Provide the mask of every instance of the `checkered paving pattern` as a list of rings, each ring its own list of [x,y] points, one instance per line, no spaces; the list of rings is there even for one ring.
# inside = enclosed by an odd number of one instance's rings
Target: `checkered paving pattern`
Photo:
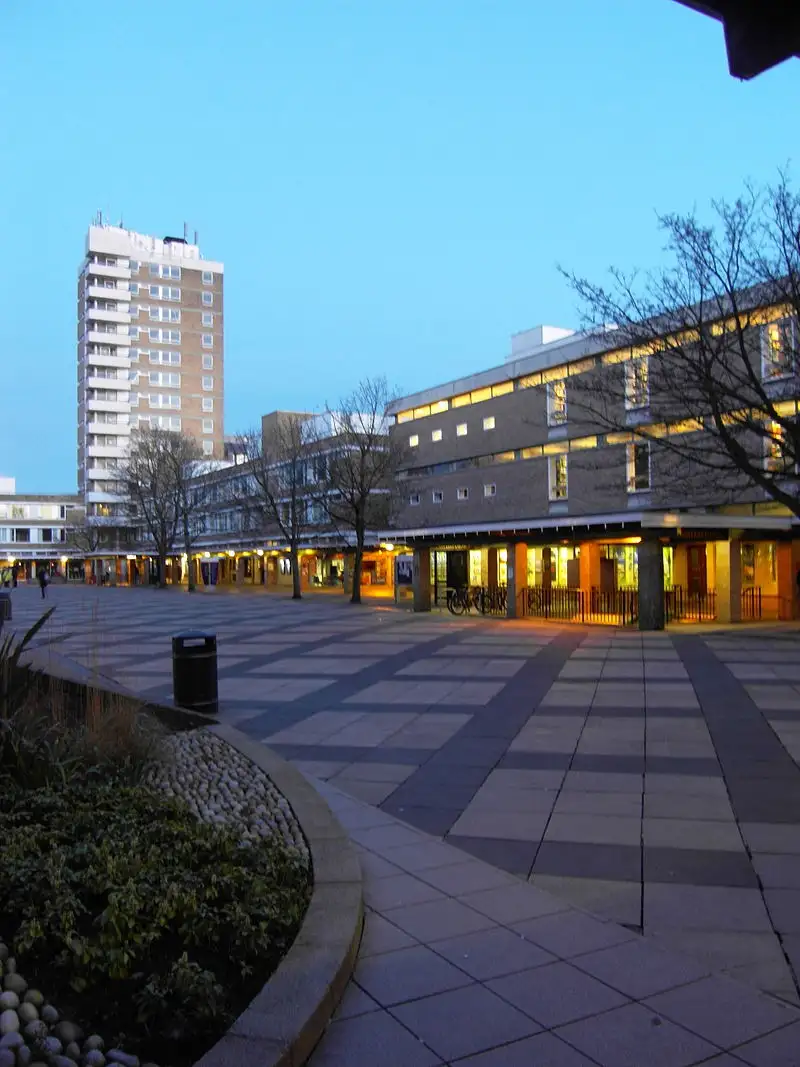
[[[654,634],[408,614],[376,603],[356,609],[337,599],[310,597],[298,604],[279,596],[53,587],[48,592],[57,610],[41,639],[55,649],[154,699],[171,699],[170,636],[189,628],[218,634],[221,716],[255,739],[266,742],[307,773],[540,889],[694,957],[705,965],[797,1003],[800,939],[800,632],[778,628]],[[20,589],[14,593],[14,626],[26,625],[42,611],[38,590]]]

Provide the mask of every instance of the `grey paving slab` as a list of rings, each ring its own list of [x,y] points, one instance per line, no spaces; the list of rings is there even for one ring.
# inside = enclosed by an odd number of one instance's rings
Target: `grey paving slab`
[[[435,1067],[444,1061],[412,1034],[407,1028],[386,1012],[372,1012],[334,1022],[326,1032],[320,1045],[313,1054],[313,1067],[351,1067],[355,1064],[380,1063],[390,1063],[395,1067]]]
[[[602,1067],[685,1067],[705,1062],[718,1051],[715,1046],[687,1030],[663,1019],[640,1004],[629,1004],[604,1014],[564,1026],[556,1034],[591,1057]]]
[[[737,1058],[751,1067],[796,1067],[800,1059],[800,1024],[795,1023],[774,1031],[767,1035],[742,1044],[735,1050]]]
[[[630,940],[634,935],[629,931],[611,922],[605,922],[580,911],[570,910],[513,924],[512,928],[527,939],[562,959],[566,959]]]
[[[770,932],[772,927],[761,893],[756,889],[711,886],[673,885],[646,882],[644,888],[644,929],[663,930],[667,928],[745,932]]]
[[[596,1061],[590,1059],[551,1033],[543,1032],[532,1037],[509,1043],[486,1052],[452,1062],[457,1067],[538,1067],[596,1067]]]
[[[555,962],[534,969],[505,976],[488,982],[488,987],[548,1030],[587,1016],[593,1016],[628,1003],[628,998],[567,962]]]
[[[800,1012],[788,1005],[763,995],[756,995],[738,983],[714,976],[648,998],[644,1003],[652,1009],[722,1048],[728,1048],[767,1034],[781,1027],[800,1021]]]
[[[470,984],[472,980],[466,973],[423,945],[419,945],[362,959],[356,967],[355,980],[376,1002],[385,1007],[458,988]]]
[[[434,950],[473,978],[482,982],[519,971],[525,971],[555,961],[554,956],[510,930],[496,926],[490,929],[435,942]]]
[[[574,906],[591,912],[599,917],[632,927],[640,927],[642,920],[642,886],[640,881],[618,881],[588,877],[571,877],[536,873],[536,866],[529,880],[531,884],[555,895],[558,899],[568,902]]]
[[[484,985],[474,984],[464,988],[400,1005],[392,1009],[392,1013],[409,1030],[444,1059],[450,1061],[472,1055],[535,1033],[541,1029],[534,1021],[499,997]]]

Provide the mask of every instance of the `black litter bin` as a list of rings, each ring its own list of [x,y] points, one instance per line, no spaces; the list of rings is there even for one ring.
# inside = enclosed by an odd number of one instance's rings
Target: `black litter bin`
[[[218,707],[217,648],[216,635],[199,632],[186,632],[172,637],[174,702],[179,706],[215,715]]]
[[[0,625],[4,620],[12,621],[12,600],[10,592],[4,591],[0,593]]]

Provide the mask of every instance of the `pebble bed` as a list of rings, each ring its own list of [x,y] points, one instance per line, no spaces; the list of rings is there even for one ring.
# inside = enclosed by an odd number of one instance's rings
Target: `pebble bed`
[[[183,799],[201,822],[240,828],[243,844],[251,846],[258,841],[280,836],[288,849],[295,853],[307,868],[311,862],[306,840],[288,802],[269,779],[268,775],[224,741],[203,730],[169,735],[163,739],[160,758],[146,777],[146,784],[170,797]],[[120,1049],[106,1049],[102,1036],[95,1034],[85,1037],[78,1025],[61,1019],[58,1011],[40,991],[29,988],[7,946],[0,941],[0,1067],[158,1067],[154,1063],[140,1064],[139,1058]]]
[[[301,858],[307,867],[310,862],[308,847],[300,827],[285,797],[278,791],[267,774],[226,742],[204,729],[168,735],[162,743],[163,756],[150,773],[147,784],[162,791],[168,796],[182,799],[202,822],[240,827],[243,842],[250,843],[279,835],[289,849]]]

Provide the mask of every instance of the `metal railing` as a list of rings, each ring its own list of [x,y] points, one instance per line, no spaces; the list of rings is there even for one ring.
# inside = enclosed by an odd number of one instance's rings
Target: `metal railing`
[[[741,617],[742,621],[759,620],[762,618],[762,592],[761,587],[754,587],[742,588],[740,601],[741,607]]]
[[[674,586],[665,591],[664,597],[665,609],[665,621],[668,623],[672,621],[713,621],[717,616],[716,593],[713,589],[702,592],[688,592],[681,586]]]
[[[586,620],[586,595],[583,590],[558,586],[532,586],[519,591],[520,609],[519,615],[525,617],[581,622]]]

